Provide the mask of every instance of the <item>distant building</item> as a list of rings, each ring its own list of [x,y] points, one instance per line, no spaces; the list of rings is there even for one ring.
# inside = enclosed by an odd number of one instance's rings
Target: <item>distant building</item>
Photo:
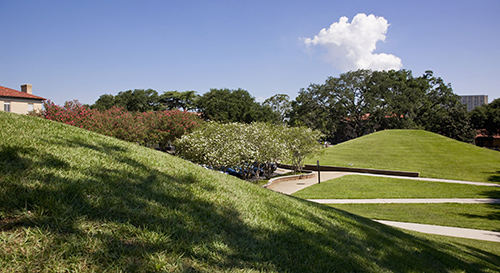
[[[0,111],[11,112],[21,114],[26,114],[31,111],[36,110],[42,110],[43,101],[47,99],[32,94],[32,84],[25,84],[21,86],[21,91],[16,90],[1,86],[0,87]]]
[[[461,96],[460,95],[462,104],[466,105],[468,111],[472,111],[473,109],[477,107],[488,103],[488,95],[464,95],[466,96]]]

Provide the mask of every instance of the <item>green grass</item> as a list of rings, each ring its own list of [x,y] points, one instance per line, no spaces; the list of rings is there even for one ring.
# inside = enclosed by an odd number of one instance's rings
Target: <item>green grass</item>
[[[500,204],[454,204],[448,203],[446,204],[331,204],[330,206],[355,214],[372,219],[428,224],[467,228],[496,231],[500,231]]]
[[[500,266],[500,249],[492,244],[429,236],[401,231],[346,212],[273,192],[235,178],[204,169],[170,155],[65,125],[36,118],[0,112],[0,267],[2,272],[465,272],[496,272]]]
[[[311,186],[294,193],[293,196],[306,199],[363,199],[386,198],[500,198],[500,187],[491,187],[449,183],[421,181],[383,177],[376,177],[357,175],[347,175],[342,177]]]
[[[318,159],[321,165],[341,166],[365,168],[386,169],[404,171],[420,172],[421,176],[425,177],[442,178],[483,182],[500,182],[500,152],[479,147],[461,142],[430,132],[419,130],[388,130],[378,132],[348,141],[328,148],[323,152],[308,159],[306,164],[315,164]]]

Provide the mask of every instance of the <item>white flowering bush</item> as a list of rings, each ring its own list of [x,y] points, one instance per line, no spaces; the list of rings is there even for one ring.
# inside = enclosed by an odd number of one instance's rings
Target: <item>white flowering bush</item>
[[[270,178],[275,169],[275,163],[283,161],[292,162],[296,170],[300,170],[305,157],[321,147],[318,142],[321,136],[319,132],[304,128],[292,128],[282,125],[274,125],[266,123],[254,123],[250,124],[234,123],[222,124],[214,122],[207,122],[195,131],[182,137],[175,142],[176,148],[180,156],[195,163],[207,166],[217,170],[226,170],[230,168],[238,172],[246,179],[262,174]]]

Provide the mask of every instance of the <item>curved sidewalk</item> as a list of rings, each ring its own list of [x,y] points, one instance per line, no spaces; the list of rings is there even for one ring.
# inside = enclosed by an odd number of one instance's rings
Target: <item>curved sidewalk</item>
[[[295,180],[279,181],[274,182],[265,187],[277,192],[280,192],[288,195],[310,186],[318,183],[317,172],[313,172],[316,174],[313,178],[308,178]],[[322,182],[340,177],[346,175],[353,174],[355,173],[339,172],[320,172],[321,183]]]
[[[360,173],[356,173],[356,175],[375,176],[381,177],[385,177],[401,179],[416,180],[420,181],[437,182],[448,183],[463,184],[481,186],[500,187],[500,184],[494,183],[477,182],[469,181],[456,180],[444,179],[435,178],[415,177],[398,176],[384,175],[372,174]]]
[[[405,179],[422,181],[437,182],[448,183],[465,184],[479,186],[500,187],[500,184],[468,181],[451,180],[447,179],[424,178],[420,177],[416,178],[415,177],[395,176],[384,175],[370,174],[359,173],[343,172],[338,172],[322,171],[320,174],[321,182],[327,181],[329,180],[347,175],[360,175],[380,177],[387,177],[401,179]],[[298,180],[284,181],[283,182],[277,181],[265,187],[278,192],[286,194],[291,194],[305,188],[318,183],[318,179],[316,175],[315,177],[311,178],[307,178]]]
[[[373,220],[380,223],[395,227],[424,233],[487,241],[500,242],[500,232],[462,228],[432,225],[380,220]],[[500,203],[500,199],[473,199],[451,198],[442,198],[438,199],[309,199],[309,201],[326,204],[371,203],[463,203],[491,203],[495,204]],[[269,184],[266,188],[286,194],[291,194],[304,188],[318,183],[318,178],[316,177],[297,180],[279,181]],[[438,182],[466,184],[480,186],[500,187],[500,184],[439,179],[425,178],[400,177],[396,176],[386,176],[389,177],[416,180]],[[358,175],[385,176],[383,175],[378,175],[354,173],[342,172],[327,172],[323,171],[319,174],[322,182],[347,175]]]
[[[417,198],[411,198],[407,199],[306,199],[309,201],[324,204],[392,204],[396,203],[411,204],[418,204],[441,203],[450,203],[473,204],[500,204],[500,199],[486,199],[472,198],[468,199],[460,198],[435,198],[431,199]]]
[[[375,221],[387,225],[403,229],[415,231],[428,234],[441,235],[446,236],[463,238],[479,240],[496,242],[500,242],[500,232],[462,228],[443,226],[432,225],[411,223],[390,221],[380,220],[373,220]]]

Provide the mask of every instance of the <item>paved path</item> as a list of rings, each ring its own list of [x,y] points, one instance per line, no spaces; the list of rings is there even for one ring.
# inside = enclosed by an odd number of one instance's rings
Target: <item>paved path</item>
[[[388,177],[393,178],[414,180],[423,181],[437,182],[450,183],[465,184],[479,186],[500,187],[500,184],[492,183],[475,182],[471,181],[465,181],[442,179],[415,177],[393,176],[384,175],[368,174],[359,173],[341,172],[334,172],[322,171],[320,174],[321,182],[327,181],[329,180],[347,175],[360,175],[382,177]],[[267,187],[269,189],[286,194],[291,194],[309,186],[313,185],[318,183],[318,177],[312,177],[314,178],[309,178],[298,180],[280,182],[276,182]],[[280,170],[281,172],[285,172],[284,170]]]
[[[474,204],[500,204],[500,199],[478,199],[448,198],[431,199],[413,198],[408,199],[308,199],[308,201],[324,204],[382,204],[401,203],[405,203],[409,204],[414,203],[451,203]]]
[[[425,233],[464,238],[498,242],[500,242],[500,232],[451,227],[410,223],[379,220],[373,220],[380,223],[404,229]],[[472,199],[444,198],[442,199],[310,199],[309,201],[320,203],[335,203],[339,204],[356,203],[449,203],[500,203],[500,199]],[[480,186],[500,187],[500,184],[440,179],[403,177],[355,173],[341,172],[328,172],[324,171],[320,173],[321,182],[348,175],[360,175],[379,176],[406,179],[425,181],[466,184]],[[291,194],[304,188],[318,183],[318,177],[310,178],[273,183],[266,188],[286,194]],[[285,170],[280,171],[285,173]]]
[[[280,182],[278,181],[273,183],[269,186],[267,188],[272,190],[286,194],[291,194],[298,191],[302,189],[318,183],[318,179],[316,175],[312,178],[309,178],[297,180],[288,181]],[[325,181],[344,176],[345,175],[353,174],[355,173],[339,172],[321,172],[320,174],[321,182]]]
[[[404,229],[425,233],[455,237],[488,241],[500,242],[500,232],[481,230],[462,228],[432,225],[410,223],[380,220],[374,220],[375,221],[387,225]]]
[[[481,186],[500,187],[500,184],[494,183],[477,182],[469,181],[454,180],[446,179],[429,178],[421,177],[409,177],[401,176],[379,175],[375,174],[359,173],[350,173],[353,174],[371,176],[386,177],[402,179],[415,180],[421,181],[438,182],[448,183],[463,184]]]

